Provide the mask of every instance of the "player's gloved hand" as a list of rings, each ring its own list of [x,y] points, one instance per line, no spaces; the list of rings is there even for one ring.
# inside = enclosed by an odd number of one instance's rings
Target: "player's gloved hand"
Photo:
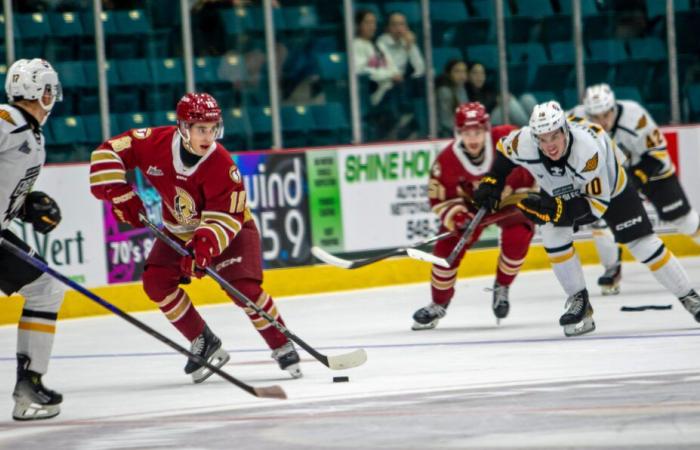
[[[27,195],[22,209],[20,213],[19,218],[25,222],[31,223],[36,231],[45,235],[57,227],[61,220],[61,213],[56,201],[42,191],[32,191]]]
[[[537,224],[543,225],[551,222],[556,225],[566,225],[566,220],[564,212],[564,202],[558,197],[552,197],[542,192],[540,193],[530,193],[528,196],[517,203],[516,207],[520,209],[525,216]]]
[[[475,192],[473,197],[475,205],[480,208],[483,207],[487,208],[489,211],[493,211],[497,209],[500,201],[503,188],[495,177],[488,174],[481,178],[479,185]]]
[[[144,213],[144,206],[142,201],[138,195],[129,184],[121,184],[106,191],[107,196],[112,204],[112,209],[114,214],[120,222],[126,223],[135,228],[139,228],[143,227],[138,214]]]
[[[213,242],[209,236],[195,232],[194,237],[187,243],[186,247],[191,254],[182,258],[181,263],[181,270],[184,276],[191,277],[201,278],[206,274],[205,270],[210,264],[212,259],[216,254],[216,248]]]
[[[663,168],[663,163],[659,160],[648,154],[643,154],[639,163],[631,167],[630,170],[632,176],[632,180],[635,184],[637,188],[639,188],[648,183],[649,179],[659,174]]]

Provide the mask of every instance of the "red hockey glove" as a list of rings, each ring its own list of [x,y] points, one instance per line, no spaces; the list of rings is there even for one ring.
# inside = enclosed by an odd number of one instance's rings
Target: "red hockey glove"
[[[205,270],[210,264],[212,259],[215,255],[216,250],[214,244],[208,236],[195,233],[194,238],[187,243],[186,248],[190,251],[190,255],[183,257],[181,261],[181,270],[184,275],[189,277],[193,276],[197,278],[201,278],[206,274]]]
[[[139,228],[143,227],[138,214],[144,212],[144,206],[141,199],[136,193],[131,186],[127,184],[123,184],[109,189],[106,193],[112,205],[112,209],[114,214],[120,222],[126,223],[135,228]]]

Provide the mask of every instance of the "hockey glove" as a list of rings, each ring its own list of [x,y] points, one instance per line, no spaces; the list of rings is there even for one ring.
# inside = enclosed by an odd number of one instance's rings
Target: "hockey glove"
[[[478,187],[474,193],[474,203],[478,208],[485,207],[490,211],[495,211],[498,207],[501,198],[501,194],[503,187],[497,178],[489,174],[482,177]]]
[[[208,236],[203,234],[199,234],[195,231],[194,237],[187,243],[186,247],[189,251],[190,255],[183,257],[181,261],[181,268],[182,274],[188,277],[202,278],[205,274],[205,270],[210,264],[212,259],[216,253],[216,249],[214,244]]]
[[[648,154],[643,154],[639,163],[631,167],[631,172],[633,176],[633,180],[638,188],[639,188],[649,182],[649,178],[656,176],[663,168],[663,163],[647,153]]]
[[[143,227],[139,218],[139,214],[144,212],[144,206],[140,198],[130,185],[126,184],[121,184],[109,189],[106,194],[112,204],[112,211],[119,221],[130,225],[135,228],[139,228]]]
[[[61,222],[61,212],[56,202],[49,196],[43,192],[37,191],[33,191],[28,194],[25,200],[23,208],[19,216],[19,218],[25,222],[31,223],[36,231],[42,234],[46,234],[53,230]]]
[[[542,225],[550,222],[556,225],[566,225],[562,222],[565,217],[564,212],[564,202],[558,197],[552,197],[543,193],[531,193],[515,205],[523,212],[523,214],[528,218],[537,224]]]

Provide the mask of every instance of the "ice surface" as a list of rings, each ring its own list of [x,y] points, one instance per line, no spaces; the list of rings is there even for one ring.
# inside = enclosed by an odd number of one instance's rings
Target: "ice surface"
[[[410,331],[412,312],[429,302],[429,285],[423,284],[281,299],[278,304],[290,330],[329,356],[361,347],[368,351],[368,363],[346,371],[331,371],[302,352],[303,379],[292,380],[270,359],[270,353],[241,311],[231,304],[199,308],[232,357],[225,368],[231,375],[256,386],[280,384],[290,397],[287,401],[257,399],[216,376],[197,386],[182,371],[186,359],[116,316],[60,321],[54,355],[44,384],[65,394],[61,416],[44,422],[18,423],[11,420],[12,392],[15,375],[15,327],[0,327],[0,448],[101,449],[221,449],[486,448],[700,448],[700,327],[671,294],[666,293],[641,264],[624,264],[621,296],[602,297],[594,283],[602,268],[585,268],[598,330],[579,338],[565,338],[558,322],[565,298],[551,271],[522,273],[511,289],[511,315],[497,326],[490,308],[492,277],[460,280],[447,315],[434,330]],[[184,345],[183,340],[159,312],[137,314],[139,318]],[[621,305],[673,304],[672,311],[620,312]],[[698,287],[700,257],[681,259]],[[332,383],[332,377],[349,375],[349,383]]]

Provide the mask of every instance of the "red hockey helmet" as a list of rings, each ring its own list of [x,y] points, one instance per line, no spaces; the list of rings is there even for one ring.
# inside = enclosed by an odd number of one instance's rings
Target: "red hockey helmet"
[[[468,102],[457,107],[455,111],[454,122],[456,132],[459,132],[469,127],[476,126],[480,126],[488,129],[490,126],[490,116],[483,104],[476,102]]]
[[[187,93],[178,102],[176,108],[176,116],[180,133],[186,141],[189,141],[189,125],[194,123],[205,122],[217,122],[219,125],[219,131],[217,139],[223,137],[222,111],[214,97],[206,93]]]

